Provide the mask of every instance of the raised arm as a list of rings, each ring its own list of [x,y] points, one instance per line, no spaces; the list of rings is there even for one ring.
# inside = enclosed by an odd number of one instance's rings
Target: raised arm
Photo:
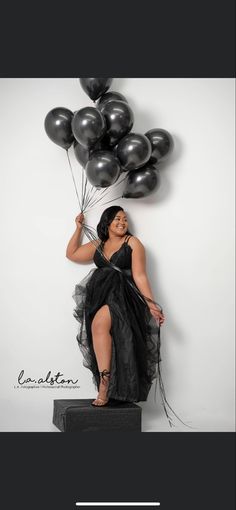
[[[136,237],[132,237],[130,240],[130,245],[132,249],[132,275],[135,282],[138,288],[143,295],[155,301],[147,275],[146,270],[146,258],[145,249],[143,245],[140,240]],[[164,314],[160,312],[159,308],[154,304],[146,300],[146,302],[153,316],[160,321],[160,326],[164,321]]]
[[[81,234],[84,217],[83,213],[81,213],[75,218],[76,225],[76,229],[69,242],[67,248],[66,253],[66,257],[70,260],[79,263],[92,261],[96,248],[93,242],[89,242],[81,246],[80,243]]]

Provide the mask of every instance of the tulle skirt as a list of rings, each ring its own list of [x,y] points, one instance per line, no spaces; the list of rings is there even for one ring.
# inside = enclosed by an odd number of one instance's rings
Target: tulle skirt
[[[93,268],[82,281],[75,286],[73,296],[76,306],[73,314],[79,324],[77,337],[78,344],[83,356],[83,363],[92,373],[93,381],[97,390],[99,389],[100,377],[93,345],[91,325],[96,312],[106,303],[109,307],[111,318],[111,325],[112,351],[108,395],[109,399],[132,402],[146,401],[152,384],[159,374],[160,352],[160,326],[151,314],[146,302],[140,296],[129,269],[117,271],[111,266]]]

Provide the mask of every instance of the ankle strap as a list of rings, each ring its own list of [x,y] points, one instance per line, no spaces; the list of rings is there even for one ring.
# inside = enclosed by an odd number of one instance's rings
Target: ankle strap
[[[105,369],[101,372],[99,372],[103,380],[104,378],[104,376],[108,376],[109,378],[110,374],[110,370],[109,372],[107,369]]]

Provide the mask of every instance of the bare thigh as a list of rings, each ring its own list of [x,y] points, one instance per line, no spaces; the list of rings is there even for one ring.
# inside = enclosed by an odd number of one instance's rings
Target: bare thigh
[[[108,305],[103,305],[96,313],[91,324],[92,334],[101,332],[108,331],[110,332],[111,326],[111,316],[110,312],[109,307]]]

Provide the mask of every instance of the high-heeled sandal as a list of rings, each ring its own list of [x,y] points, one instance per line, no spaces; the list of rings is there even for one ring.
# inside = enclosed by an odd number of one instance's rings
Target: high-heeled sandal
[[[102,407],[108,404],[109,399],[103,399],[98,396],[95,400],[95,401],[90,404],[94,406],[95,407]],[[106,369],[105,369],[101,372],[99,372],[101,377],[102,383],[106,384],[103,382],[105,381],[104,377],[110,377],[110,372]],[[101,403],[102,404],[97,404],[93,403],[96,401],[100,401]]]

